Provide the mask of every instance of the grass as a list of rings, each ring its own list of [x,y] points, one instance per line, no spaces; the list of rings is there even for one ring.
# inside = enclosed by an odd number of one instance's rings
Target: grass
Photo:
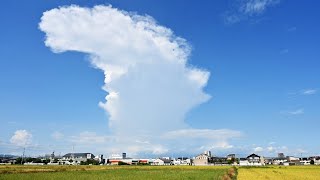
[[[156,166],[4,166],[0,167],[0,179],[44,179],[48,180],[55,179],[219,179],[230,180],[235,178],[236,170],[237,169],[226,166]]]
[[[320,179],[320,166],[269,166],[265,167],[239,167],[238,170],[238,177],[237,175],[238,180],[266,180],[270,179],[275,180],[281,179],[282,180],[313,180]]]

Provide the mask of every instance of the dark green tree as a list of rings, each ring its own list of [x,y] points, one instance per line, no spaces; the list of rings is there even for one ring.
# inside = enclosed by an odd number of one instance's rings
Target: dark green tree
[[[311,160],[310,163],[312,165],[314,165],[315,164],[314,160]]]

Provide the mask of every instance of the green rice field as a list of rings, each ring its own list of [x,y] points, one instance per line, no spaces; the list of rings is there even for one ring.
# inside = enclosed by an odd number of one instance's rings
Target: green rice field
[[[116,180],[121,179],[190,179],[233,180],[237,179],[242,180],[262,180],[266,179],[275,180],[298,180],[302,179],[309,180],[320,180],[320,166],[288,166],[290,167],[280,166],[252,167],[242,167],[220,166],[22,166],[8,165],[6,166],[0,166],[0,180],[5,179],[23,179],[32,180],[43,179],[47,180],[60,179],[111,179]]]
[[[56,179],[214,179],[232,179],[228,176],[228,172],[230,175],[230,171],[235,170],[231,167],[205,166],[15,166],[0,166],[0,179],[10,179],[14,180],[19,179],[26,179],[30,180],[43,179],[47,180]]]

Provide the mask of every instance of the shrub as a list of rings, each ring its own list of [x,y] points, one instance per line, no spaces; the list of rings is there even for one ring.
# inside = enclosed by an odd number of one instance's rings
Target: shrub
[[[118,165],[128,165],[130,164],[120,161],[119,160]]]
[[[312,165],[314,165],[315,164],[314,160],[311,160],[310,163]]]

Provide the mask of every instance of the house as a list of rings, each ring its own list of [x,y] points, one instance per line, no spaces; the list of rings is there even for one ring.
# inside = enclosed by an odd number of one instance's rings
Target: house
[[[153,165],[173,165],[173,160],[172,160],[169,158],[160,158],[153,160],[154,161],[150,164]]]
[[[292,156],[287,156],[287,160],[289,161],[293,161],[300,160],[300,158]]]
[[[261,163],[262,159],[261,156],[259,156],[255,154],[252,154],[247,157],[249,163],[253,164],[254,165],[261,165],[262,161]],[[263,160],[264,162],[264,159]]]
[[[311,160],[309,158],[305,157],[304,158],[300,158],[300,164],[303,165],[310,165]]]
[[[287,162],[289,161],[283,163],[284,166],[289,166],[298,165],[300,163],[294,162]]]
[[[315,157],[311,157],[311,158],[314,162],[315,165],[320,165],[320,156],[313,156]]]
[[[219,165],[225,165],[229,164],[228,159],[227,157],[211,157],[210,156],[209,161],[210,164]]]
[[[256,154],[252,154],[248,156],[246,157],[248,158],[240,158],[239,164],[241,165],[239,166],[258,166],[265,165],[264,160],[264,158],[260,156],[259,156]]]
[[[93,159],[99,162],[99,164],[105,164],[105,159],[103,158],[103,154],[100,154]]]
[[[212,156],[210,151],[205,151],[204,153],[200,154],[194,158],[194,162],[193,160],[194,165],[225,165],[229,164],[229,161],[233,159],[234,161],[235,159],[235,154],[231,154],[226,157],[220,157]],[[228,162],[228,158],[230,159]]]
[[[153,160],[154,161],[150,164],[153,165],[164,165],[164,161],[161,159],[160,158]]]
[[[192,159],[185,157],[178,157],[178,158],[173,160],[173,164],[176,165],[192,165]]]
[[[273,163],[273,159],[275,158],[269,157],[265,157],[264,159],[264,163],[270,165]]]
[[[272,164],[277,165],[284,165],[284,163],[288,161],[287,158],[274,158],[272,162]]]
[[[227,156],[227,160],[231,160],[236,158],[236,155],[234,154],[228,154]]]
[[[207,165],[209,164],[209,160],[211,157],[211,152],[209,151],[205,151],[204,153],[197,155],[194,159],[194,165]]]
[[[249,166],[249,162],[247,158],[240,158],[239,161],[239,165],[242,166]]]
[[[11,155],[1,154],[0,157],[0,161],[1,165],[15,164],[18,157],[19,156]]]
[[[277,165],[284,165],[284,163],[288,161],[288,157],[285,157],[284,153],[278,153],[278,157],[277,158],[273,158],[272,163],[272,164]],[[288,164],[287,162],[286,165]]]

